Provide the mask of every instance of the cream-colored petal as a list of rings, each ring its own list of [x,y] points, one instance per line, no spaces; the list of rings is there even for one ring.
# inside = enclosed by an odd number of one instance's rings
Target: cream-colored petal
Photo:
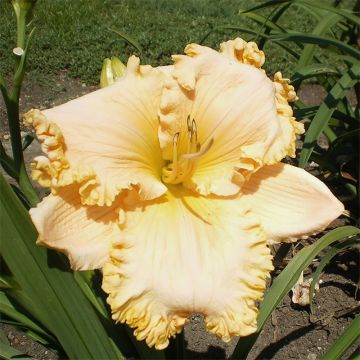
[[[175,133],[180,133],[179,152],[185,154],[186,148],[181,141],[187,137],[186,122],[188,116],[196,121],[198,141],[204,149],[213,138],[213,143],[209,150],[198,159],[196,169],[191,177],[183,182],[185,186],[202,194],[232,195],[236,193],[249,175],[263,165],[277,162],[290,153],[289,142],[294,143],[295,136],[293,125],[283,124],[277,110],[275,86],[263,71],[254,66],[243,63],[228,55],[229,47],[226,56],[207,47],[191,44],[185,48],[186,55],[174,55],[175,67],[172,80],[166,80],[163,94],[160,105],[160,142],[165,159],[171,159]]]
[[[278,149],[285,149],[287,155],[294,158],[296,155],[295,151],[296,139],[296,135],[304,134],[304,126],[302,123],[296,122],[293,116],[293,111],[289,103],[298,99],[294,87],[290,83],[290,79],[282,78],[281,72],[277,72],[274,76],[275,99],[277,112],[281,129],[279,134],[268,151],[265,157],[265,162],[268,166],[274,164],[281,160],[276,154],[278,153]]]
[[[250,180],[244,185],[241,191],[240,200],[243,206],[250,206],[253,213],[257,215],[262,225],[267,233],[269,243],[288,242],[294,241],[320,231],[327,227],[333,220],[340,216],[344,209],[342,204],[330,191],[325,184],[302,169],[286,164],[281,163],[264,167],[251,176]]]
[[[139,202],[135,195],[128,198],[126,202],[124,227],[122,239],[114,244],[111,253],[111,261],[103,267],[103,289],[109,294],[108,301],[112,309],[113,319],[135,328],[135,334],[138,340],[146,339],[147,345],[162,349],[169,344],[169,337],[174,336],[181,331],[189,314],[193,312],[202,313],[208,330],[214,333],[227,342],[231,336],[245,336],[256,331],[257,303],[262,297],[267,276],[272,269],[271,256],[264,237],[264,232],[248,211],[240,207],[237,199],[208,199],[195,196],[178,187],[171,189],[164,197],[150,202]]]
[[[121,190],[129,188],[134,185],[138,185],[142,199],[150,199],[158,197],[166,191],[166,187],[161,183],[161,171],[163,162],[158,139],[158,119],[157,115],[162,87],[163,73],[149,66],[139,66],[139,58],[130,57],[125,75],[112,85],[41,113],[33,110],[25,116],[27,123],[33,125],[42,143],[43,149],[48,155],[52,155],[58,163],[56,169],[60,169],[55,177],[52,177],[54,170],[42,161],[37,161],[33,166],[36,172],[35,177],[55,188],[77,182],[81,183],[80,192],[84,204],[110,205]],[[56,129],[57,138],[48,129]]]
[[[64,253],[68,256],[72,269],[77,270],[86,270],[100,268],[105,262],[109,260],[109,252],[112,242],[117,241],[120,237],[120,229],[118,225],[118,213],[115,205],[108,207],[104,207],[94,206],[88,207],[81,204],[80,198],[77,187],[73,185],[59,189],[57,196],[51,194],[42,200],[36,208],[30,209],[30,214],[33,222],[39,234],[38,243],[59,251]]]

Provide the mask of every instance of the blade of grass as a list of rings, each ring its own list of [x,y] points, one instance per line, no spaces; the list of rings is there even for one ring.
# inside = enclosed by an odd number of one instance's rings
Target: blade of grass
[[[22,290],[14,290],[10,289],[8,293],[13,297],[42,324],[56,336],[70,359],[90,359],[113,358],[117,357],[112,347],[108,337],[94,309],[76,283],[72,274],[64,269],[62,258],[56,253],[48,251],[35,245],[36,233],[28,214],[0,173],[0,208],[1,230],[3,239],[0,244],[2,256],[14,277],[20,286]],[[31,299],[30,303],[24,300],[24,293]]]
[[[108,29],[111,31],[115,33],[125,40],[127,42],[138,50],[140,54],[142,53],[142,49],[140,45],[137,41],[126,34],[117,30],[113,29]]]
[[[360,74],[360,69],[354,65],[348,73],[344,74],[330,91],[321,105],[317,113],[311,123],[304,140],[304,144],[300,155],[299,166],[304,167],[308,161],[315,145],[316,141],[331,117],[336,108],[338,103],[357,82]]]
[[[286,267],[274,281],[260,306],[260,312],[257,320],[258,326],[257,332],[249,336],[240,339],[231,358],[238,359],[245,358],[254,344],[267,320],[269,318],[276,307],[295,284],[303,270],[309,266],[315,256],[328,246],[334,242],[344,238],[358,234],[360,234],[360,229],[350,226],[346,226],[332,230],[314,243],[298,252]]]
[[[321,359],[322,360],[337,360],[341,358],[341,357],[346,351],[360,336],[360,314],[358,314],[351,323],[335,342],[332,345]]]
[[[338,244],[332,245],[331,249],[323,256],[319,264],[316,269],[316,270],[312,275],[312,281],[310,287],[309,297],[310,305],[310,310],[313,314],[313,300],[315,288],[315,286],[323,270],[333,257],[347,248],[353,246],[360,241],[360,237],[354,239],[350,239]]]

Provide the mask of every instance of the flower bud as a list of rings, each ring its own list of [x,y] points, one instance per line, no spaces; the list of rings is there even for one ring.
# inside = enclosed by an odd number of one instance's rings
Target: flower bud
[[[123,76],[126,70],[126,66],[122,63],[118,57],[113,56],[111,59],[111,65],[114,77],[114,81],[115,80]]]
[[[26,13],[28,13],[32,9],[35,4],[35,2],[38,0],[11,0],[11,2],[17,17],[21,16],[20,15],[21,10],[22,11]]]
[[[112,71],[111,61],[109,58],[105,58],[103,62],[103,64],[100,77],[100,87],[103,88],[110,85],[114,82],[113,69]]]
[[[101,73],[100,78],[100,84],[101,88],[111,85],[115,80],[123,76],[126,70],[126,66],[121,62],[119,58],[118,58],[114,56],[110,59],[108,58],[104,59]]]

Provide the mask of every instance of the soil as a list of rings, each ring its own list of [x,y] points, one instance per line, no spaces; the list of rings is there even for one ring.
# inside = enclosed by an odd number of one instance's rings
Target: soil
[[[289,359],[314,360],[319,359],[334,341],[349,324],[359,310],[359,294],[357,284],[359,280],[359,250],[355,248],[333,259],[331,265],[327,267],[321,279],[320,290],[315,297],[315,312],[311,315],[308,307],[301,307],[291,302],[291,295],[286,296],[282,304],[278,306],[271,319],[269,319],[248,358],[249,360],[272,359],[285,360]],[[47,82],[25,81],[21,101],[21,108],[24,113],[31,108],[47,108],[64,102],[94,90],[96,86],[87,86],[76,80],[68,78],[65,73],[61,73],[53,80]],[[227,344],[205,331],[203,320],[200,315],[194,313],[185,329],[184,337],[186,346],[185,359],[229,359],[237,343],[236,337]],[[59,360],[58,355],[45,347],[34,341],[19,329],[11,325],[1,324],[0,330],[6,337],[11,346],[37,359],[50,360]],[[319,85],[307,85],[299,91],[299,96],[304,103],[310,106],[318,104],[326,94]],[[2,100],[0,100],[0,137],[6,149],[10,150],[10,141],[6,125],[6,114]],[[32,158],[41,153],[38,142],[34,141],[25,152],[25,160],[28,165]],[[299,245],[292,245],[284,259],[278,263],[275,272],[278,273],[285,265],[291,255],[299,249]],[[360,340],[357,341],[343,358],[347,360],[360,346]],[[304,273],[309,278],[319,262],[314,262],[311,267]],[[336,227],[344,224],[344,220],[340,219],[332,225]],[[38,188],[44,196],[44,189]],[[23,128],[24,136],[28,130]]]

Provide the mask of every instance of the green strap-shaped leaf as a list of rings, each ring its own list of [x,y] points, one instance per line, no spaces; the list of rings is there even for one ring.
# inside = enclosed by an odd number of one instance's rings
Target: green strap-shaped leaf
[[[0,203],[1,235],[0,249],[3,258],[22,290],[9,290],[9,294],[14,298],[55,336],[61,344],[70,359],[118,359],[116,353],[112,347],[107,334],[97,314],[75,281],[71,273],[62,268],[62,257],[55,253],[35,245],[37,234],[26,211],[0,173]],[[21,294],[25,294],[31,300],[29,304]]]
[[[335,342],[331,346],[322,358],[321,360],[337,360],[341,359],[341,357],[346,351],[360,336],[360,314],[355,317],[351,323]],[[359,359],[359,355],[355,358]]]
[[[329,15],[324,17],[317,25],[312,32],[312,35],[322,35],[329,31],[331,27],[342,19],[341,17],[335,14],[331,14]],[[308,65],[311,64],[313,58],[316,50],[316,45],[312,44],[307,44],[304,49],[302,53],[297,66],[300,68]]]
[[[341,243],[333,245],[329,251],[323,256],[320,262],[312,276],[312,281],[310,287],[309,295],[310,307],[311,312],[313,312],[313,301],[315,286],[323,270],[330,261],[335,256],[340,252],[349,247],[354,245],[360,241],[360,240],[359,236],[358,238],[352,239],[347,240]]]
[[[328,12],[337,14],[343,17],[352,22],[356,25],[360,26],[360,18],[349,11],[348,10],[340,9],[334,6],[329,5],[325,2],[322,0],[318,1],[316,0],[294,0],[294,3],[306,5],[310,7],[313,7],[328,11]]]
[[[338,81],[328,94],[322,103],[317,113],[311,123],[305,137],[303,147],[300,155],[299,166],[304,168],[308,161],[316,143],[316,141],[327,124],[336,108],[338,103],[359,80],[360,70],[358,66],[353,66],[348,73],[344,74]]]
[[[20,351],[15,349],[9,345],[5,343],[0,341],[0,357],[1,359],[10,360],[36,360]]]
[[[321,64],[313,64],[306,66],[297,68],[294,74],[291,78],[291,82],[294,84],[298,85],[300,83],[304,80],[309,78],[321,75],[338,74],[338,72],[335,68]]]
[[[291,0],[271,0],[269,1],[268,1],[245,10],[241,10],[241,13],[252,12],[261,9],[269,7],[276,6],[282,4],[290,3],[293,1]]]
[[[14,163],[13,159],[9,156],[7,154],[0,140],[0,163],[3,168],[12,178],[17,179],[19,178],[19,175]]]
[[[346,226],[332,230],[314,243],[298,252],[286,267],[274,281],[260,306],[260,312],[257,320],[258,328],[257,332],[249,336],[240,339],[236,347],[232,356],[233,359],[241,359],[246,358],[246,356],[251,349],[260,333],[268,318],[269,318],[276,307],[283,299],[285,295],[289,292],[299,278],[302,271],[309,266],[315,256],[332,243],[339,240],[353,235],[360,234],[360,230],[358,228],[350,226]]]
[[[20,311],[7,296],[3,291],[0,291],[0,313],[1,313],[18,322],[22,324],[25,328],[30,329],[46,338],[53,343],[57,341],[46,331],[46,330],[42,328],[37,324],[29,317]]]
[[[253,12],[244,12],[240,9],[239,14],[247,17],[266,28],[272,30],[282,33],[287,32],[284,28],[277,24],[272,21],[268,18]]]
[[[336,39],[324,36],[308,34],[304,33],[296,32],[289,32],[285,34],[281,34],[271,35],[271,39],[281,41],[292,41],[302,43],[310,44],[314,44],[327,47],[332,46],[337,48],[343,52],[356,58],[360,58],[360,52],[356,48]]]

